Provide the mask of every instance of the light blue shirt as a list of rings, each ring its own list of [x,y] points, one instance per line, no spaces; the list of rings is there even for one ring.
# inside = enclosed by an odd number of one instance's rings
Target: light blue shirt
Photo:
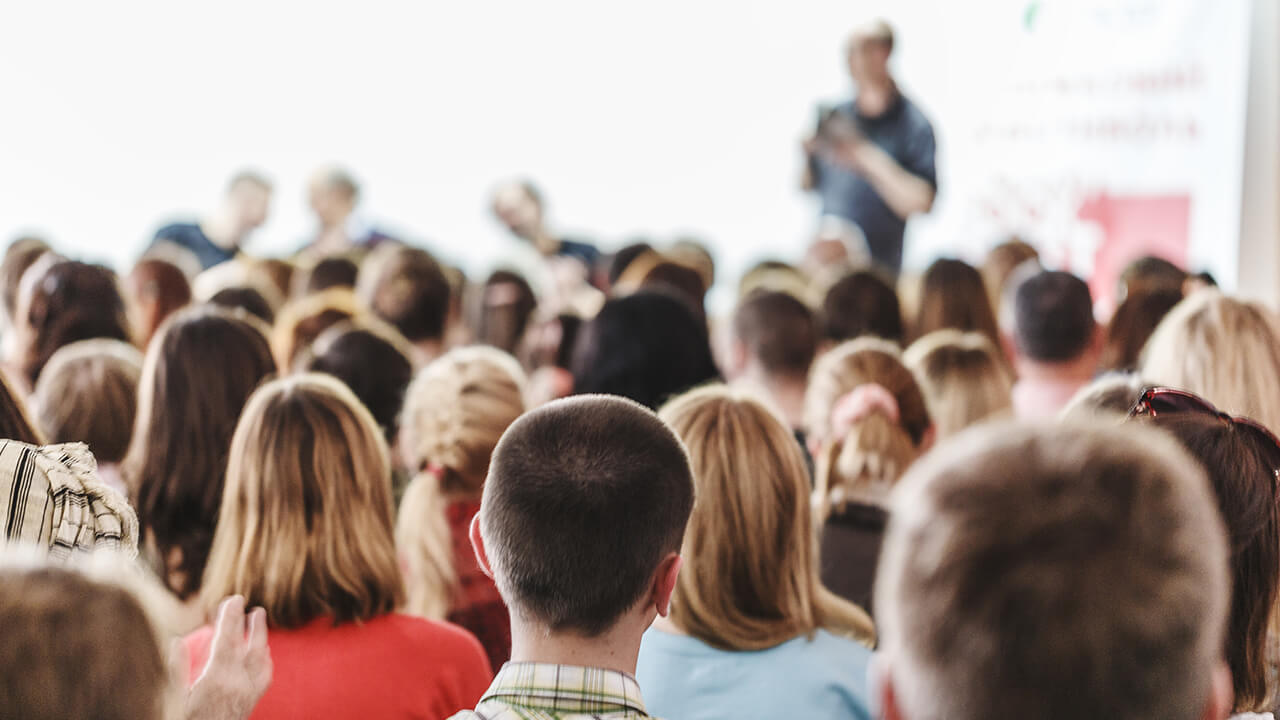
[[[860,644],[820,630],[811,639],[802,636],[763,651],[727,651],[713,648],[700,640],[651,629],[643,637],[636,674],[651,714],[671,720],[741,720],[745,718],[808,718],[870,720],[867,679],[872,652]]]

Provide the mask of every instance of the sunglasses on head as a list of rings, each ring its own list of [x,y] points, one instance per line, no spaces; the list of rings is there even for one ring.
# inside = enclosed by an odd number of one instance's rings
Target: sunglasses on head
[[[1129,413],[1130,418],[1145,416],[1155,418],[1164,415],[1183,413],[1194,413],[1211,415],[1227,423],[1253,433],[1266,445],[1274,449],[1274,457],[1280,458],[1280,439],[1263,425],[1251,419],[1231,415],[1220,410],[1204,399],[1189,392],[1163,387],[1150,387],[1145,389]],[[1280,477],[1280,468],[1275,473]]]

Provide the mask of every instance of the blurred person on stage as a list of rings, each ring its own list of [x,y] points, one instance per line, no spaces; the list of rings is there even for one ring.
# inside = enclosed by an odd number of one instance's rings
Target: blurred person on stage
[[[248,170],[235,175],[228,184],[221,206],[210,216],[191,222],[177,222],[166,225],[156,232],[151,246],[152,250],[180,248],[184,255],[190,254],[199,264],[199,270],[206,270],[236,257],[252,232],[264,224],[268,217],[272,192],[271,183],[261,175]]]

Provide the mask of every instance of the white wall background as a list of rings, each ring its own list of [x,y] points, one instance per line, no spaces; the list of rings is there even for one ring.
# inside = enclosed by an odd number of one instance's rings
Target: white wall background
[[[504,246],[503,234],[488,215],[486,195],[496,180],[513,175],[533,176],[548,193],[554,223],[614,247],[634,235],[702,234],[716,245],[728,278],[761,256],[797,253],[813,226],[814,206],[795,188],[800,166],[798,140],[812,125],[814,103],[848,94],[841,47],[851,25],[882,14],[901,29],[895,66],[904,86],[935,119],[945,116],[949,68],[936,59],[983,39],[949,32],[964,4],[940,0],[656,1],[628,5],[580,0],[467,2],[240,0],[200,3],[170,0],[34,1],[0,4],[0,239],[24,230],[40,231],[66,250],[127,267],[161,221],[204,211],[216,201],[227,176],[245,166],[260,168],[278,183],[273,216],[249,248],[264,253],[293,249],[310,228],[303,195],[306,176],[318,165],[334,161],[349,167],[365,184],[368,215],[475,269],[486,265]],[[1271,9],[1272,27],[1260,33],[1275,45],[1274,0],[1254,0]],[[919,248],[909,256],[920,263],[930,255]]]

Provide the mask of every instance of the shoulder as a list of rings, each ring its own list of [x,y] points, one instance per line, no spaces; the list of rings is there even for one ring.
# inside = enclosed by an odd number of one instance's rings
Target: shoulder
[[[184,239],[203,234],[198,224],[189,222],[175,222],[163,226],[156,231],[155,236],[158,239]]]
[[[901,99],[903,104],[902,115],[902,122],[905,127],[912,132],[926,133],[933,134],[932,124],[922,110],[912,101],[905,94]]]
[[[872,651],[858,641],[838,635],[826,630],[818,630],[812,638],[804,638],[806,645],[805,653],[811,655],[820,662],[837,661],[847,666],[852,665],[859,667],[864,667],[869,663],[872,656]]]
[[[420,649],[428,649],[434,654],[458,660],[477,659],[487,666],[487,658],[481,645],[474,635],[462,628],[451,623],[431,620],[400,613],[391,613],[370,623],[378,623],[386,634],[403,639],[406,644]]]

